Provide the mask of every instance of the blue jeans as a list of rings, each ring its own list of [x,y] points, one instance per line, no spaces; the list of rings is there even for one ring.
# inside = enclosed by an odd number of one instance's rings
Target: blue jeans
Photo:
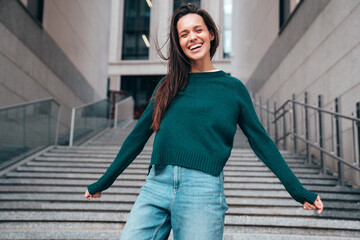
[[[224,221],[225,213],[228,208],[225,198],[223,185],[224,179],[223,170],[219,176],[214,176],[201,171],[173,165],[153,165],[151,168],[146,180],[146,184],[141,188],[140,193],[131,211],[121,237],[121,240],[167,239],[172,227],[174,240],[190,240],[194,239],[199,240],[219,240],[223,238]]]

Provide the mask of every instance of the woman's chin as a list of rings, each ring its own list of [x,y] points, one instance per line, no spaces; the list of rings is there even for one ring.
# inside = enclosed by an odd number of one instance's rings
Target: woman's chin
[[[205,59],[205,55],[200,53],[201,54],[195,54],[191,53],[193,54],[187,54],[187,57],[192,61],[197,61]]]

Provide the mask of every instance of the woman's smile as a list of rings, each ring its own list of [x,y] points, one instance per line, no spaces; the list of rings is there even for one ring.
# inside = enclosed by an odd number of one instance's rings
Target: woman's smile
[[[189,48],[191,52],[195,53],[200,51],[203,45],[202,43],[195,43],[197,44],[192,44]]]

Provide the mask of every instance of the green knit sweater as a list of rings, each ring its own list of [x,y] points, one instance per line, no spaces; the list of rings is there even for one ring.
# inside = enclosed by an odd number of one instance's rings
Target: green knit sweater
[[[230,155],[236,130],[238,124],[246,136],[254,152],[279,179],[293,198],[300,203],[306,201],[313,203],[318,195],[305,189],[287,165],[276,146],[261,124],[253,107],[252,101],[246,88],[241,81],[228,75],[224,71],[211,72],[189,73],[188,83],[182,91],[178,91],[161,121],[160,129],[155,136],[151,160],[149,167],[154,164],[166,165],[170,164],[200,170],[216,176],[220,174]],[[153,98],[135,126],[124,142],[118,154],[103,176],[96,182],[88,186],[88,190],[92,194],[108,189],[116,179],[140,153],[153,132],[150,128],[152,121]],[[159,84],[153,94],[154,97]]]

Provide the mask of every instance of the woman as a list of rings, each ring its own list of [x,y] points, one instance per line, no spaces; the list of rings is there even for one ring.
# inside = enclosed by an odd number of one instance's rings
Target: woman
[[[98,181],[88,186],[84,197],[89,199],[101,197],[101,192],[109,187],[142,150],[149,137],[156,131],[146,184],[142,188],[127,220],[121,239],[166,239],[172,227],[174,239],[222,239],[225,213],[228,208],[225,198],[223,186],[224,177],[223,169],[230,155],[237,124],[241,127],[256,155],[275,173],[292,197],[303,205],[304,210],[318,209],[319,215],[324,207],[318,195],[305,189],[301,184],[285,162],[274,143],[267,134],[256,116],[248,91],[240,81],[215,68],[211,62],[219,42],[219,33],[213,20],[207,12],[189,4],[177,10],[171,19],[170,34],[168,73],[158,84],[148,106],[132,131],[126,139],[114,161]]]

